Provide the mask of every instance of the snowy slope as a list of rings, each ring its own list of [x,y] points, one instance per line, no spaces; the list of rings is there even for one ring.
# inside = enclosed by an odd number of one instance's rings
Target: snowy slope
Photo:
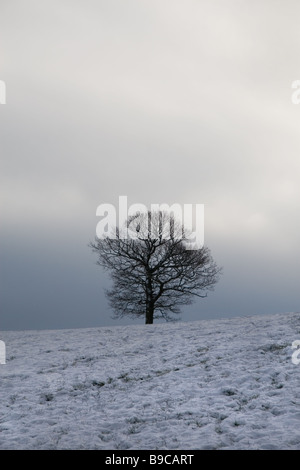
[[[185,323],[48,331],[2,332],[0,338],[5,341],[7,363],[0,366],[0,449],[236,449],[300,449],[300,366],[292,363],[292,341],[300,339],[300,313],[272,315]]]

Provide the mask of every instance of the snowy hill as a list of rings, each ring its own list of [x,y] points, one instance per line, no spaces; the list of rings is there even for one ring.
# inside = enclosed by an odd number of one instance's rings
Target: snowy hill
[[[236,449],[300,449],[300,366],[292,362],[292,342],[300,339],[300,313],[285,314],[182,323],[48,331],[0,332],[0,337],[6,344],[6,365],[0,365],[0,449]]]

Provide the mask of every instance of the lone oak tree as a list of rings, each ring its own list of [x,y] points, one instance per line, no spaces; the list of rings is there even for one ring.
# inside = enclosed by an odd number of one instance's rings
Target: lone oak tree
[[[218,280],[221,269],[217,267],[207,247],[191,249],[183,225],[179,224],[170,214],[160,212],[154,213],[149,211],[146,215],[138,213],[128,218],[126,225],[128,236],[124,238],[123,232],[116,228],[112,234],[97,238],[89,245],[97,255],[97,264],[109,271],[113,282],[112,290],[106,291],[110,305],[114,311],[114,318],[119,318],[124,316],[137,317],[145,317],[145,324],[152,324],[154,319],[163,318],[168,321],[174,319],[171,314],[178,314],[182,305],[191,304],[196,297],[207,297],[207,290],[213,290],[214,286]]]

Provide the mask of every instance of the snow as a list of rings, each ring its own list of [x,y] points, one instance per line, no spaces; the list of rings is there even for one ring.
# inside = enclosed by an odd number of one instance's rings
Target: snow
[[[69,330],[15,331],[0,332],[0,338],[6,343],[6,364],[0,365],[0,449],[168,449],[300,449],[300,364],[292,362],[293,342],[300,339],[300,313],[281,314],[181,323],[107,327]]]

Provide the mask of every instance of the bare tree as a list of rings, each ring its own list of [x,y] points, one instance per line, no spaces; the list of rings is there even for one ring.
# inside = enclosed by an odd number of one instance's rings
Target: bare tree
[[[161,318],[168,320],[174,320],[173,314],[178,314],[182,305],[191,304],[195,297],[207,297],[207,290],[213,290],[214,286],[218,280],[221,269],[217,267],[207,247],[203,247],[196,249],[189,249],[184,228],[170,214],[149,212],[142,215],[138,213],[127,220],[127,235],[126,239],[117,227],[113,236],[104,236],[89,245],[98,256],[97,264],[109,271],[113,282],[113,288],[106,292],[111,306],[115,313],[114,318],[126,316],[135,317],[145,317],[145,324],[152,324],[154,319]]]

